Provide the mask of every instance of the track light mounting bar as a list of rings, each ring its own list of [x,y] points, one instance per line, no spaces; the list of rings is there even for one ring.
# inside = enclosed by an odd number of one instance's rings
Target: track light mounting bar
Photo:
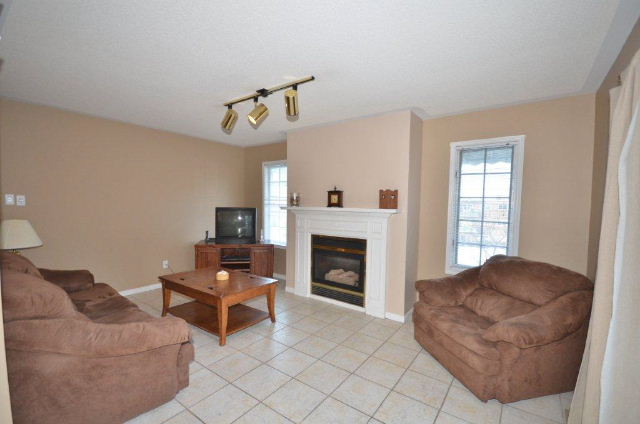
[[[258,97],[267,97],[275,92],[283,90],[291,87],[295,87],[302,84],[315,80],[315,76],[310,76],[303,78],[270,88],[262,88],[251,94],[232,100],[223,104],[229,108],[231,108],[232,105],[253,99],[257,101]]]

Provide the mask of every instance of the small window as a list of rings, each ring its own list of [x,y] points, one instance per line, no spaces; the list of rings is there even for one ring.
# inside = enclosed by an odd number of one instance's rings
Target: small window
[[[524,135],[502,138],[451,143],[448,231],[446,274],[454,274],[467,268],[480,265],[492,256],[498,254],[517,255],[518,249],[519,220],[524,144]]]
[[[287,210],[282,208],[287,206],[287,166],[286,161],[263,162],[263,224],[265,242],[282,246],[286,246],[287,234]]]

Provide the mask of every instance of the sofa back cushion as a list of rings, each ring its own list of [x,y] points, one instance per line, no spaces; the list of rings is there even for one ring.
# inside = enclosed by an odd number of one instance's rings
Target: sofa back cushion
[[[5,269],[2,273],[2,301],[4,321],[8,322],[16,320],[31,319],[66,318],[77,318],[79,314],[76,310],[71,300],[64,290],[47,281],[30,274]]]
[[[480,284],[485,287],[526,302],[538,305],[542,305],[567,293],[578,290],[590,290],[594,286],[587,277],[564,268],[545,263],[532,261],[521,258],[501,255],[497,255],[487,260],[480,270]]]
[[[464,306],[476,313],[476,314],[493,322],[500,321],[528,313],[538,308],[536,305],[522,301],[510,296],[501,293],[493,289],[479,288],[469,295],[464,302]]]
[[[36,276],[36,277],[43,278],[37,267],[28,259],[24,256],[9,252],[3,251],[0,254],[0,262],[2,271],[11,270]]]

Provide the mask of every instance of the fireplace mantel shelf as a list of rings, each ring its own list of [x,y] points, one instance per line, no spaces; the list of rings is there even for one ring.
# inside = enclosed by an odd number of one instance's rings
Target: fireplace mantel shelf
[[[294,213],[303,212],[316,212],[339,213],[358,213],[373,214],[371,213],[390,215],[399,213],[397,209],[390,209],[368,208],[350,208],[328,207],[286,207],[286,209]]]

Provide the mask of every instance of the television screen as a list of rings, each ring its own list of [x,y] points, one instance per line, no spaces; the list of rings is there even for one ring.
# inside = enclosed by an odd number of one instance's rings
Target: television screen
[[[221,243],[255,243],[256,231],[256,208],[216,208],[216,242]]]

